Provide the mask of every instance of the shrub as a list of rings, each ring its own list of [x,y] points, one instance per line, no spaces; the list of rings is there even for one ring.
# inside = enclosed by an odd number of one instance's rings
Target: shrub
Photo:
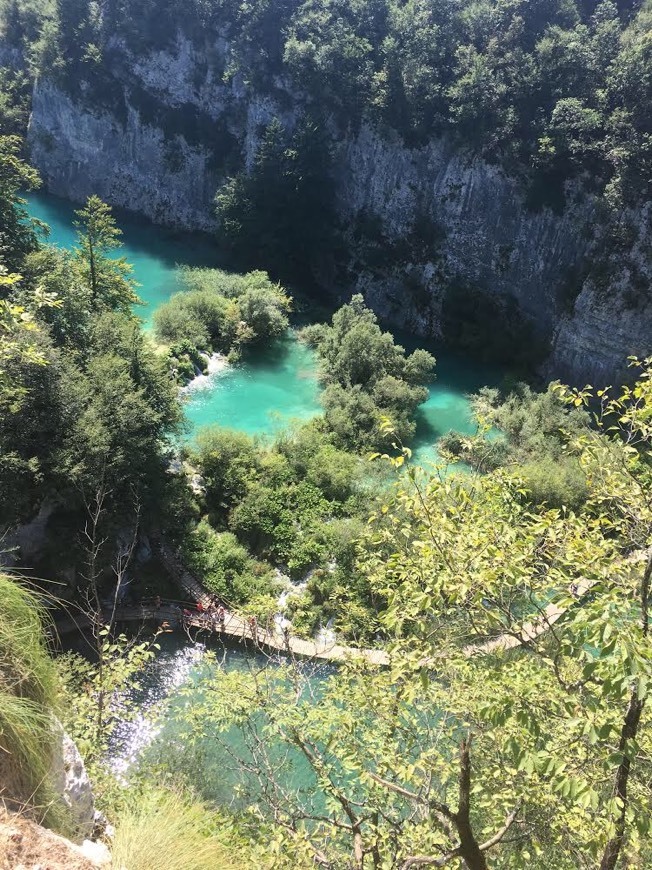
[[[327,427],[335,434],[337,443],[346,448],[355,450],[372,449],[384,445],[388,438],[382,433],[381,422],[383,416],[390,419],[396,437],[409,442],[417,428],[412,418],[417,408],[427,397],[426,384],[432,380],[435,360],[427,351],[419,350],[407,357],[403,347],[395,343],[391,334],[382,331],[373,312],[367,308],[361,295],[355,295],[349,304],[341,307],[333,316],[331,324],[308,327],[301,332],[302,339],[315,348],[320,358],[320,379],[325,388],[322,399]]]
[[[569,509],[576,510],[582,506],[588,497],[588,487],[586,477],[577,460],[572,457],[562,459],[543,457],[519,467],[516,472],[522,479],[532,502],[536,504],[543,504],[553,508],[565,507]]]
[[[184,556],[188,565],[207,588],[222,600],[232,605],[242,605],[269,591],[272,580],[269,568],[254,560],[231,532],[217,532],[205,521],[201,521],[192,534],[184,539]]]
[[[287,330],[289,323],[287,315],[291,306],[290,298],[279,284],[273,283],[265,272],[257,271],[242,275],[227,273],[220,270],[182,268],[179,276],[186,289],[176,294],[155,313],[155,328],[159,339],[174,344],[186,344],[195,349],[219,351],[237,356],[244,345],[280,337]]]
[[[246,434],[239,431],[216,427],[211,427],[200,431],[193,446],[189,451],[190,462],[197,465],[204,479],[207,505],[210,511],[221,516],[246,495],[249,485],[256,479],[260,460],[260,455],[256,441]]]

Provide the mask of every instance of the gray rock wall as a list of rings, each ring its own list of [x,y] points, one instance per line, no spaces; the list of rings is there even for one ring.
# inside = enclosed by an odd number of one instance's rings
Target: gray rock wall
[[[572,381],[616,379],[625,371],[627,355],[652,353],[652,298],[648,284],[632,296],[630,270],[617,266],[608,292],[589,281],[570,289],[574,307],[561,299],[575,275],[585,272],[610,233],[597,221],[595,202],[578,191],[569,191],[569,204],[561,216],[546,209],[529,211],[516,181],[499,169],[441,139],[411,150],[396,138],[364,126],[354,134],[326,133],[334,141],[334,179],[338,211],[349,231],[351,255],[348,286],[330,286],[336,294],[360,290],[380,314],[399,325],[426,336],[442,337],[441,301],[452,281],[464,281],[497,299],[515,298],[521,313],[552,346],[545,373]],[[227,173],[252,161],[262,128],[275,116],[291,127],[300,112],[300,99],[281,82],[276,82],[276,97],[257,93],[237,77],[225,84],[223,72],[228,45],[222,40],[195,46],[181,36],[172,48],[134,57],[120,44],[111,45],[106,61],[121,111],[98,107],[91,90],[72,97],[48,80],[36,83],[29,137],[32,159],[52,192],[79,201],[94,191],[110,202],[141,213],[159,223],[190,229],[213,229],[212,201],[215,191]],[[402,255],[376,263],[355,239],[354,227],[371,218],[382,236],[379,250],[412,237],[417,221],[428,221],[438,237],[404,245]],[[648,274],[649,253],[635,242],[638,282]],[[639,241],[647,231],[648,215],[638,216]]]
[[[441,289],[457,275],[496,297],[515,296],[525,316],[534,319],[543,333],[551,329],[556,317],[555,289],[581,261],[589,244],[584,232],[594,209],[588,197],[560,217],[548,210],[528,211],[516,182],[497,167],[455,149],[450,141],[439,139],[420,149],[409,150],[397,141],[387,140],[366,126],[354,140],[344,142],[338,156],[338,189],[339,211],[351,221],[364,212],[379,216],[385,234],[392,240],[409,234],[416,216],[428,218],[441,229],[442,238],[434,250],[423,249],[420,259],[402,268],[414,271],[428,288],[433,301],[424,312],[398,292],[403,274],[378,275],[368,291],[381,303],[385,296],[387,306],[408,327],[422,334],[438,334]],[[362,274],[361,283],[369,285],[369,276]]]
[[[219,179],[210,166],[210,152],[206,149],[189,145],[182,136],[175,137],[173,146],[167,141],[162,130],[143,122],[137,110],[127,103],[126,123],[106,111],[95,110],[68,95],[47,81],[41,81],[35,87],[29,133],[29,143],[32,162],[39,170],[48,189],[55,194],[81,202],[94,192],[111,203],[143,214],[155,222],[195,229],[211,229],[210,207]],[[174,162],[170,159],[174,148]]]

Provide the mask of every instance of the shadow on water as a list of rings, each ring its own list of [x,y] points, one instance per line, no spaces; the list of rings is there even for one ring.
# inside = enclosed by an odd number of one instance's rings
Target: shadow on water
[[[171,269],[179,263],[191,263],[198,266],[216,267],[220,265],[221,260],[216,243],[208,233],[186,232],[154,224],[145,217],[118,207],[111,207],[117,223],[123,232],[126,247],[137,256],[155,257]],[[30,215],[48,224],[51,231],[46,240],[52,244],[67,248],[76,243],[76,233],[74,227],[75,211],[83,206],[51,194],[38,192],[24,194]]]
[[[414,461],[420,464],[436,463],[439,457],[435,445],[439,438],[451,431],[456,431],[466,435],[473,435],[478,429],[468,397],[485,386],[497,387],[505,379],[505,371],[497,367],[479,362],[461,353],[457,353],[432,341],[414,336],[399,330],[392,330],[396,340],[410,353],[419,348],[429,351],[436,359],[435,378],[428,386],[429,396],[417,411],[415,437],[411,445]]]

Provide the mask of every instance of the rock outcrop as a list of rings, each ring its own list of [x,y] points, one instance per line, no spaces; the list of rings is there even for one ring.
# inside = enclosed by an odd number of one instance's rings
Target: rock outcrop
[[[607,286],[590,273],[611,246],[612,229],[591,197],[578,186],[567,191],[567,205],[559,215],[548,208],[529,208],[518,182],[501,169],[465,152],[444,137],[419,148],[408,148],[396,135],[363,125],[355,131],[340,131],[333,122],[324,133],[332,140],[334,189],[349,248],[348,285],[328,288],[335,292],[363,291],[376,310],[391,322],[426,336],[448,338],[442,306],[460,284],[474,289],[467,305],[484,297],[511,308],[551,350],[544,372],[576,382],[613,380],[622,376],[629,354],[645,355],[652,350],[652,296],[648,279],[650,254],[646,249],[650,218],[647,209],[630,217],[637,234],[624,257],[611,264]],[[211,230],[214,225],[211,200],[225,175],[251,163],[264,126],[275,116],[291,129],[302,112],[302,99],[281,81],[275,81],[271,93],[261,93],[238,77],[224,80],[228,44],[219,37],[196,45],[181,35],[170,48],[134,55],[117,40],[106,47],[101,77],[75,86],[74,95],[48,79],[36,83],[29,137],[32,159],[52,192],[79,201],[94,191],[110,202],[144,214],[155,222],[190,229]],[[636,271],[622,264],[627,258],[636,260]]]
[[[53,783],[56,793],[61,794],[70,814],[73,823],[78,834],[78,841],[81,842],[92,836],[95,826],[96,815],[92,785],[83,760],[74,742],[61,727],[57,725],[57,741],[53,761]]]
[[[110,865],[110,853],[103,844],[86,841],[80,846],[44,828],[25,816],[9,813],[0,808],[0,870],[80,870],[92,870]]]

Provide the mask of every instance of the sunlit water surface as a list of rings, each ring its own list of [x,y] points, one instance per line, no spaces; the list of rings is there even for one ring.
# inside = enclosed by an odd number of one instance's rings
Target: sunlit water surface
[[[314,354],[298,342],[291,331],[286,340],[253,354],[244,362],[217,373],[187,395],[186,415],[191,425],[190,435],[201,426],[218,424],[258,435],[272,435],[294,420],[305,420],[319,412],[319,395]],[[141,218],[117,210],[118,223],[123,231],[123,254],[132,265],[140,296],[145,304],[137,310],[147,329],[151,328],[153,315],[157,307],[180,289],[176,265],[220,265],[217,247],[208,237],[180,234],[151,224]],[[427,347],[437,356],[437,379],[430,385],[428,400],[419,408],[417,435],[412,445],[416,461],[427,462],[437,459],[433,444],[439,436],[453,429],[470,435],[475,427],[466,395],[484,384],[498,381],[497,373],[432,347]],[[50,243],[69,248],[75,243],[74,205],[45,193],[28,195],[30,213],[50,226]],[[407,336],[399,336],[411,350],[417,346],[415,340]]]

